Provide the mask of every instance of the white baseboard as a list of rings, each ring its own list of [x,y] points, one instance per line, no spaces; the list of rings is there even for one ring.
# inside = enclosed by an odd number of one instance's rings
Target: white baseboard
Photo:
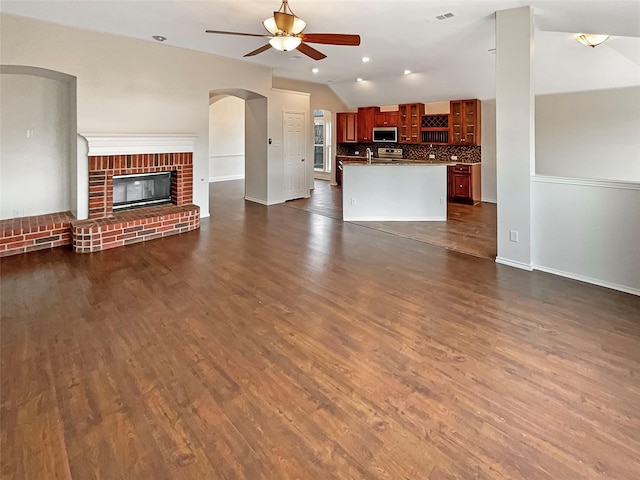
[[[501,264],[528,271],[532,271],[533,270],[533,266],[531,264],[505,259],[497,256],[495,262]]]
[[[534,269],[544,272],[592,284],[599,286],[616,290],[635,295],[640,296],[640,289],[601,280],[573,273],[560,270],[539,265],[534,265]]]
[[[203,219],[201,218],[206,218],[210,217],[210,213],[208,212],[204,214],[200,214],[200,218]]]
[[[268,203],[262,200],[257,199],[252,197],[246,196],[243,198],[248,201],[249,201],[263,205],[267,206],[268,204]]]
[[[244,179],[246,175],[242,174],[237,174],[239,175],[231,175],[214,177],[210,177],[209,179],[209,183],[226,181],[233,180]]]
[[[368,222],[373,221],[377,222],[384,221],[406,221],[410,222],[429,221],[447,221],[446,215],[445,217],[414,217],[400,218],[396,217],[392,218],[384,218],[376,217],[372,218],[368,217],[343,218],[344,221],[353,222]]]
[[[481,198],[482,203],[483,202],[492,203],[496,204],[497,203],[497,199],[489,198],[484,198],[485,197]]]

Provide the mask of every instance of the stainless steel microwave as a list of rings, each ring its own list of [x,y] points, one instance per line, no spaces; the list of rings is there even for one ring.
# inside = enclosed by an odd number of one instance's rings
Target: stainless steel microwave
[[[373,127],[373,142],[397,143],[398,139],[397,137],[398,133],[397,127]]]

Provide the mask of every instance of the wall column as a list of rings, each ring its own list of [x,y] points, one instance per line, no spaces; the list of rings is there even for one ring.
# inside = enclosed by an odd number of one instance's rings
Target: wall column
[[[533,75],[534,41],[533,11],[530,6],[496,12],[496,121],[497,193],[497,255],[496,262],[528,270],[532,270],[531,243],[531,210],[530,177],[534,171],[535,153],[535,105]]]

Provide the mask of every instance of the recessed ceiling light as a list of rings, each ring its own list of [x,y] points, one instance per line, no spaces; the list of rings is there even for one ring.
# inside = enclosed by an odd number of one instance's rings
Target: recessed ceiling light
[[[316,67],[317,68],[313,68],[312,71],[314,73],[318,73],[319,71],[320,70]]]
[[[407,70],[404,70],[403,74],[406,75],[408,75],[412,73],[411,70],[405,69]]]
[[[153,38],[153,39],[160,42],[163,42],[167,40],[167,37],[166,37],[159,35],[155,35],[151,37]]]
[[[361,82],[364,80],[361,78],[357,78],[357,82]]]
[[[366,63],[370,61],[370,58],[368,57],[362,57],[362,59],[361,59],[363,63]]]

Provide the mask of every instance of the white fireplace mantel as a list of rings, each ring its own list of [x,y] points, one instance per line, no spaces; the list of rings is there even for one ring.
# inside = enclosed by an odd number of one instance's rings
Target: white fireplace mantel
[[[86,139],[88,146],[88,156],[124,155],[131,154],[148,154],[161,153],[194,152],[194,145],[197,135],[185,134],[134,134],[82,133],[79,135]]]

